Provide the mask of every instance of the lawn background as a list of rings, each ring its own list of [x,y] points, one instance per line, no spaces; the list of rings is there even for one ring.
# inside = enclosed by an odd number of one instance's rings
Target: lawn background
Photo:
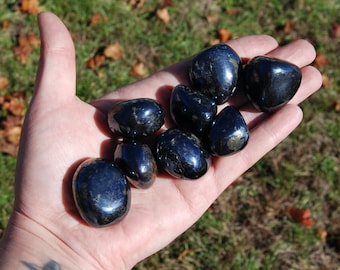
[[[315,47],[321,60],[315,63],[324,75],[324,89],[301,104],[305,114],[303,122],[294,133],[245,174],[241,179],[222,194],[198,222],[166,248],[137,265],[135,269],[340,269],[340,190],[339,186],[340,110],[340,80],[339,59],[340,39],[339,35],[340,11],[340,1],[301,0],[297,1],[222,1],[199,0],[183,1],[114,1],[102,0],[64,1],[40,0],[40,9],[54,12],[64,21],[71,33],[75,43],[77,55],[77,94],[81,99],[89,101],[132,81],[139,79],[131,74],[131,67],[142,62],[148,75],[190,56],[206,47],[219,37],[219,29],[227,29],[234,38],[250,34],[268,34],[273,36],[282,44],[301,38],[310,40]],[[29,102],[33,90],[40,46],[33,46],[26,64],[19,63],[14,54],[13,47],[17,45],[17,36],[31,32],[37,35],[36,16],[19,10],[16,1],[0,0],[0,76],[8,79],[9,85],[1,91],[0,95],[12,95],[18,91],[25,91],[25,105]],[[6,228],[13,201],[13,183],[16,158],[5,153],[0,153],[0,230]],[[102,48],[113,43],[119,43],[125,55],[117,60],[106,60],[100,67],[88,68],[86,62]],[[291,218],[286,211],[293,207],[309,210],[315,223],[309,228]],[[156,12],[165,7],[171,20],[165,24]],[[105,19],[92,27],[88,25],[94,13]],[[6,119],[8,112],[2,108],[0,112],[0,120]]]

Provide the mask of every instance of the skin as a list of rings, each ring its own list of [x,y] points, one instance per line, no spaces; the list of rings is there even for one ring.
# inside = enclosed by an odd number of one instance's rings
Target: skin
[[[268,55],[290,61],[302,68],[303,77],[301,85],[297,93],[290,103],[274,114],[269,115],[255,111],[242,93],[238,93],[229,103],[238,107],[250,127],[251,137],[245,149],[234,155],[221,158],[214,158],[210,169],[205,176],[195,181],[183,181],[174,179],[165,174],[160,174],[151,188],[144,190],[132,188],[132,202],[130,211],[124,220],[113,226],[98,229],[86,225],[79,216],[72,199],[71,188],[72,175],[79,163],[88,157],[110,157],[114,147],[114,139],[108,130],[106,122],[106,112],[111,105],[119,100],[141,97],[155,98],[166,108],[171,88],[179,83],[188,84],[185,73],[189,60],[184,61],[159,72],[147,78],[110,93],[89,104],[82,101],[76,96],[75,53],[73,43],[68,31],[61,21],[52,13],[43,13],[38,16],[42,41],[40,62],[36,80],[35,91],[25,119],[21,140],[15,180],[15,202],[13,212],[4,236],[0,244],[0,264],[3,269],[28,269],[27,265],[45,266],[54,263],[64,269],[129,269],[145,258],[153,254],[167,245],[196,222],[216,198],[236,179],[293,131],[302,120],[302,111],[297,105],[321,87],[321,75],[315,68],[308,66],[315,59],[315,51],[312,45],[304,40],[298,40],[280,48],[271,36],[247,36],[227,42],[244,60],[259,55]]]

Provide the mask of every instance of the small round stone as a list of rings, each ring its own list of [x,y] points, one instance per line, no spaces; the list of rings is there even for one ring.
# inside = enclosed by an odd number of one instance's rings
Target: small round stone
[[[233,94],[236,89],[241,71],[241,60],[237,53],[228,45],[221,43],[204,50],[193,59],[189,68],[189,76],[193,89],[200,91],[211,98],[219,105],[225,103]]]
[[[91,158],[80,164],[74,175],[72,185],[73,195],[76,206],[82,218],[90,225],[96,227],[101,227],[117,223],[126,216],[130,207],[131,195],[129,182],[114,163],[98,158]]]
[[[210,155],[201,143],[201,142],[192,132],[178,128],[168,129],[168,130],[161,134],[156,139],[156,158],[160,166],[171,175],[178,178],[193,179],[199,178],[206,173],[210,166]]]
[[[134,99],[123,101],[114,105],[108,112],[108,124],[110,128],[113,133],[118,133],[129,138],[136,138],[145,137],[153,133],[159,129],[164,123],[165,114],[163,109],[159,103],[152,99],[146,98],[137,98],[139,99]]]

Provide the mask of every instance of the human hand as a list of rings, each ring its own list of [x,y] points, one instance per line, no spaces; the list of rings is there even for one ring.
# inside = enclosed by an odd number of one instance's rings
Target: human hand
[[[274,114],[270,115],[255,111],[242,93],[238,93],[228,103],[238,107],[249,126],[251,136],[246,148],[231,156],[213,158],[211,168],[201,179],[189,181],[175,179],[168,175],[160,174],[153,185],[148,189],[144,190],[133,188],[131,208],[127,216],[118,224],[103,228],[92,228],[80,219],[72,198],[71,187],[72,176],[79,163],[89,157],[98,157],[111,158],[114,147],[112,137],[106,123],[106,112],[116,101],[142,97],[157,99],[166,109],[172,87],[178,84],[188,84],[186,72],[189,59],[159,72],[145,79],[124,87],[88,104],[76,97],[75,53],[72,40],[66,28],[54,14],[42,13],[39,17],[42,45],[41,56],[34,95],[26,116],[21,141],[17,167],[15,204],[13,213],[1,245],[3,250],[0,260],[9,269],[16,269],[26,265],[43,265],[53,260],[64,269],[119,269],[130,268],[143,259],[164,247],[192,225],[221,193],[236,179],[292,132],[302,119],[302,112],[297,105],[318,89],[321,84],[321,74],[309,65],[315,58],[315,50],[307,41],[299,40],[282,47],[270,36],[247,36],[227,43],[244,59],[266,54],[289,61],[301,67],[303,76],[300,88],[290,103]]]

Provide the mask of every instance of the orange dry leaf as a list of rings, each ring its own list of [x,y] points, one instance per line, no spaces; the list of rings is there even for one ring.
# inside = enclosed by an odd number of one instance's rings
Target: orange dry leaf
[[[131,67],[130,74],[135,77],[143,77],[147,75],[146,69],[145,68],[144,63],[140,62],[139,62],[135,64]]]
[[[103,53],[106,58],[111,58],[109,59],[117,60],[124,56],[124,54],[123,50],[118,42],[114,43],[113,43],[105,47],[104,51]]]
[[[17,9],[22,12],[31,14],[35,15],[39,13],[40,9],[39,5],[39,1],[37,0],[20,0],[18,1],[17,2]]]
[[[289,21],[286,21],[283,31],[285,31],[283,32],[287,34],[290,33],[293,29],[293,24],[291,20],[287,20]]]
[[[332,31],[331,29],[332,36],[336,38],[340,37],[340,23],[334,23],[332,26]]]
[[[17,39],[17,45],[13,47],[13,51],[18,61],[23,64],[27,63],[29,56],[31,53],[33,49],[33,47],[40,44],[40,40],[34,33],[30,32],[31,33],[23,34],[24,33],[19,34],[18,38]]]
[[[34,33],[32,32],[30,32],[26,34],[27,43],[32,46],[36,46],[40,45],[41,42],[39,37]]]
[[[166,8],[162,8],[158,10],[157,11],[157,16],[163,23],[168,24],[170,21],[170,16],[167,8],[165,7]]]
[[[129,3],[132,8],[142,8],[144,5],[144,0],[130,0]]]
[[[97,54],[95,55],[88,60],[87,60],[86,64],[87,68],[93,69],[99,67],[103,64],[105,60],[105,56],[103,55]]]
[[[299,223],[303,226],[307,228],[310,228],[315,222],[313,218],[311,217],[311,213],[309,209],[301,209],[293,207],[292,207],[287,210],[287,214],[294,220]]]
[[[237,8],[229,8],[231,9],[227,9],[226,12],[228,15],[234,16],[238,14],[239,12]]]
[[[339,112],[340,110],[340,100],[338,101],[334,101],[333,103],[333,107],[336,112]]]
[[[322,86],[325,88],[329,88],[330,86],[330,82],[331,84],[329,77],[327,75],[323,74],[322,75]]]
[[[0,77],[0,90],[1,90],[5,89],[8,85],[9,83],[8,79],[4,77]]]
[[[214,23],[218,21],[219,19],[219,15],[215,14],[211,15],[207,15],[206,17],[206,21],[207,19],[208,23]]]
[[[2,20],[2,29],[6,29],[10,26],[10,22],[8,20],[4,20],[3,22]]]
[[[318,235],[322,243],[326,243],[327,235],[328,235],[327,231],[323,228],[318,228],[317,227],[316,232]]]
[[[323,67],[325,67],[327,65],[328,61],[327,57],[322,53],[317,53],[315,60],[315,65],[320,68]]]
[[[90,27],[94,27],[96,25],[100,23],[104,23],[108,21],[107,17],[105,17],[97,13],[93,15],[92,15],[90,19],[88,24],[89,24]]]
[[[17,92],[12,95],[6,95],[0,96],[0,106],[3,111],[7,111],[7,115],[5,119],[0,122],[0,151],[11,155],[15,156],[17,153],[20,137],[24,116],[25,109],[24,94],[23,92]]]
[[[218,31],[218,35],[220,42],[225,42],[231,39],[232,39],[232,33],[227,29],[221,29]]]

